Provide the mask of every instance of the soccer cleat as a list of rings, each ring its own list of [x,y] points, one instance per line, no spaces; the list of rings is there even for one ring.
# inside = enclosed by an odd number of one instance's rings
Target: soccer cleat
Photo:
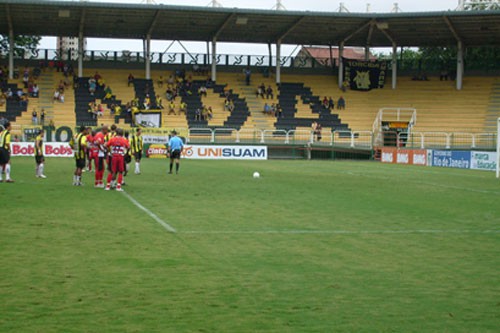
[[[121,188],[116,188],[116,191],[120,192],[124,192],[125,191]]]
[[[37,176],[40,178],[44,178],[42,179],[48,178],[46,176],[42,174],[42,175]]]
[[[10,179],[6,180],[6,183],[14,183],[14,180]]]
[[[105,188],[106,191],[109,191],[111,188],[107,186]]]

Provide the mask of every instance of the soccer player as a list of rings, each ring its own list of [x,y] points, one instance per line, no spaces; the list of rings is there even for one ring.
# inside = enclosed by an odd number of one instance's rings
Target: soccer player
[[[74,174],[73,185],[78,186],[82,186],[83,184],[81,181],[82,170],[85,168],[86,156],[86,152],[87,142],[86,140],[87,130],[85,126],[81,126],[78,133],[71,139],[70,144],[73,150],[76,164],[76,168]]]
[[[105,138],[109,132],[109,128],[107,126],[103,126],[100,132],[96,133],[93,139],[93,144],[97,151],[97,161],[95,169],[95,183],[94,187],[99,188],[104,188],[103,178],[104,174],[105,166],[105,162],[107,155],[107,149],[105,146]]]
[[[88,148],[86,152],[86,156],[87,162],[86,161],[87,168],[86,166],[86,171],[92,171],[92,162],[94,159],[92,153],[93,155],[93,135],[95,135],[95,133],[93,132],[91,127],[87,127],[87,134],[86,139],[88,144]]]
[[[143,139],[141,133],[141,128],[137,128],[136,133],[137,134],[133,135],[130,141],[131,147],[131,151],[135,159],[135,174],[140,174],[140,164],[142,155],[143,145]]]
[[[129,142],[123,136],[123,129],[116,129],[116,136],[110,139],[106,144],[111,154],[111,167],[112,173],[108,174],[107,183],[105,190],[109,191],[111,187],[111,182],[117,175],[117,180],[116,191],[123,191],[121,187],[122,183],[125,164],[124,158],[128,151],[130,147]]]
[[[178,174],[180,161],[180,157],[183,149],[183,144],[182,139],[181,139],[177,136],[177,132],[175,130],[171,132],[171,137],[168,144],[168,153],[170,157],[170,169],[169,174],[172,174],[173,164],[175,160],[176,166],[176,174]]]
[[[45,130],[41,129],[35,141],[35,151],[36,173],[36,177],[39,178],[47,178],[44,174],[44,164],[43,145],[44,131]]]
[[[11,124],[12,123],[8,122],[4,124],[4,130],[0,132],[0,182],[3,182],[2,174],[5,170],[6,180],[7,183],[12,183],[15,181],[11,179],[10,174],[11,167],[10,166],[10,155],[11,149],[10,151],[11,136],[10,132],[11,128]]]

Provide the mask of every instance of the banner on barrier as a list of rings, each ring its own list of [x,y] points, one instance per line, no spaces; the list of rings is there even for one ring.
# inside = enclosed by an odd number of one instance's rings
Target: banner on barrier
[[[268,156],[268,151],[266,146],[228,146],[206,145],[185,145],[181,157],[189,159],[234,159],[257,160],[266,160]],[[166,158],[167,150],[167,144],[146,144],[144,150],[147,158]]]
[[[418,165],[427,166],[427,150],[418,149],[416,150],[405,149],[389,148],[383,148],[382,150],[381,161],[384,163],[407,164],[410,165]]]
[[[68,143],[64,142],[48,142],[43,145],[44,156],[49,157],[74,157],[73,152],[71,148]],[[34,146],[34,142],[15,142],[11,144],[11,156],[34,156],[35,151]]]
[[[471,151],[454,151],[436,150],[432,150],[432,166],[453,168],[470,169],[471,165]]]
[[[261,160],[266,160],[268,157],[268,153],[267,146],[234,146],[200,145],[185,145],[182,156],[189,159],[218,159],[216,160],[228,159]]]
[[[478,170],[496,171],[497,163],[497,152],[491,152],[471,151],[471,169]]]

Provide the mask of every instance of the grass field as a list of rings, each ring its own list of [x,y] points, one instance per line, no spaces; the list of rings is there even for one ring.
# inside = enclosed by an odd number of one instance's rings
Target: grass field
[[[12,174],[16,184],[0,184],[0,332],[498,332],[500,324],[500,183],[492,173],[447,169],[386,165],[373,162],[266,161],[256,162],[182,160],[180,175],[166,175],[166,160],[144,160],[141,174],[127,177],[126,193],[93,189],[90,172],[84,175],[85,187],[71,186],[74,161],[69,159],[49,159],[46,164],[47,180],[35,179],[33,158],[13,158]],[[153,218],[131,201],[141,205],[158,218]],[[252,179],[252,172],[258,170],[261,179]],[[177,232],[170,232],[161,223],[166,223]]]

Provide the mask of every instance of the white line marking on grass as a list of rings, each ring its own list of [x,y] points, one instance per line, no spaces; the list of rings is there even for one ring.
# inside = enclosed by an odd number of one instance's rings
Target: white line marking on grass
[[[153,219],[162,226],[168,231],[172,233],[176,233],[176,230],[171,226],[160,218],[155,214],[145,207],[143,206],[130,195],[124,191],[122,193],[137,207],[142,210],[146,213]]]
[[[217,231],[194,231],[196,230],[188,231],[179,231],[179,233],[186,234],[205,234],[207,235],[211,234],[215,235],[222,234],[239,234],[243,235],[248,234],[250,235],[255,234],[317,234],[321,235],[336,234],[340,235],[345,234],[349,235],[380,234],[496,234],[500,233],[500,230],[493,229],[491,230],[458,230],[423,229],[419,230],[367,230],[363,231],[349,230],[262,230],[236,231],[238,230],[230,231],[225,231],[221,230]]]

